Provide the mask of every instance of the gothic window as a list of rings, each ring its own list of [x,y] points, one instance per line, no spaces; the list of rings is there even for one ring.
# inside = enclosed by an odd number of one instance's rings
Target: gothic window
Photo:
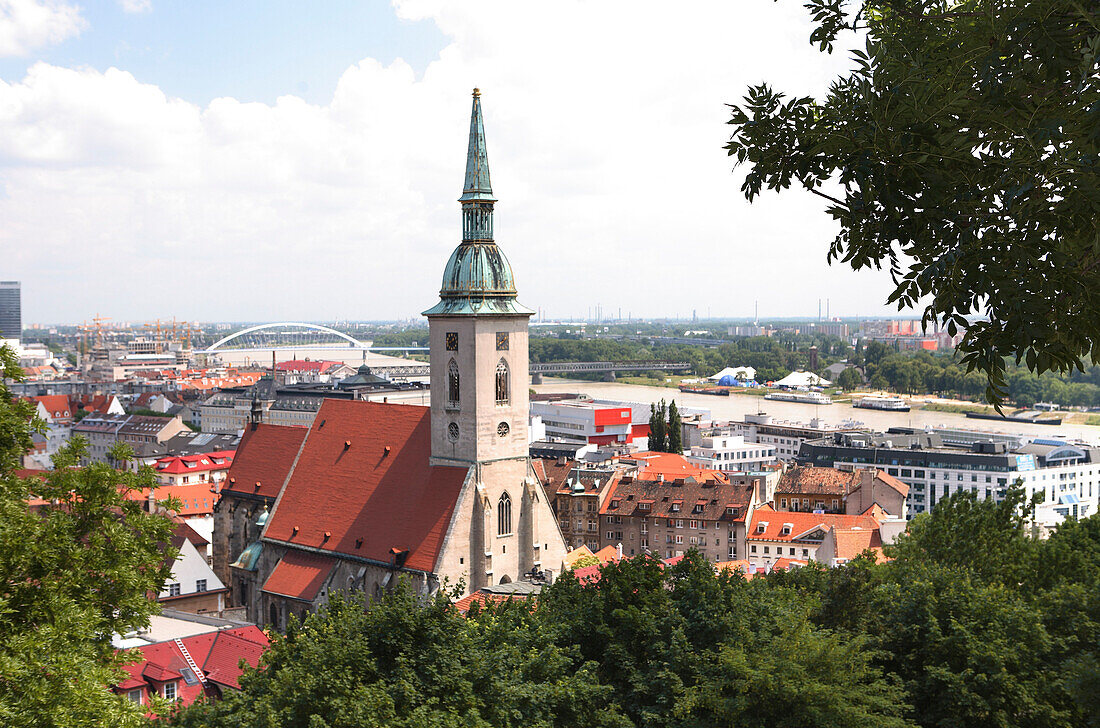
[[[271,603],[269,607],[269,624],[274,628],[278,629],[278,609],[276,603]]]
[[[496,368],[496,404],[508,404],[510,399],[509,374],[508,364],[502,358]]]
[[[498,536],[509,535],[512,531],[511,520],[512,522],[511,502],[510,497],[507,492],[502,494],[498,503]]]
[[[458,364],[452,359],[449,364],[448,371],[448,403],[452,406],[457,406],[460,402],[460,378]]]

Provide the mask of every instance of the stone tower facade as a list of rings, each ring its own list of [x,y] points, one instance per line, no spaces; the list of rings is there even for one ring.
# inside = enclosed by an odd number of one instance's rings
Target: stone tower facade
[[[462,239],[445,267],[439,303],[425,312],[430,327],[432,464],[472,467],[478,495],[469,512],[471,535],[469,553],[463,556],[471,588],[518,579],[533,569],[558,568],[564,545],[555,519],[530,464],[527,436],[529,407],[528,380],[528,321],[533,312],[519,304],[510,265],[493,238],[493,213],[495,202],[490,184],[480,93],[474,90],[466,175],[461,202],[463,225]]]

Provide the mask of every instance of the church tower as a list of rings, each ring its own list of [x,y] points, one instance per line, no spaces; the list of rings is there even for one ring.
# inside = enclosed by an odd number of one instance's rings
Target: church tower
[[[431,464],[468,468],[470,489],[458,505],[451,534],[467,534],[447,551],[439,572],[463,576],[470,590],[520,579],[532,572],[559,570],[565,550],[561,532],[529,459],[528,323],[533,311],[519,304],[510,264],[494,240],[493,215],[495,200],[491,188],[480,96],[474,89],[465,182],[461,197],[462,239],[446,264],[438,303],[423,314],[429,319],[431,371]]]
[[[492,194],[479,90],[474,89],[467,162],[461,205],[463,226],[461,242],[451,255],[444,272],[439,303],[424,313],[430,324],[432,454],[435,465],[468,465],[513,458],[528,457],[527,428],[529,408],[528,381],[528,319],[534,312],[519,304],[510,264],[494,240],[493,219],[495,199]]]

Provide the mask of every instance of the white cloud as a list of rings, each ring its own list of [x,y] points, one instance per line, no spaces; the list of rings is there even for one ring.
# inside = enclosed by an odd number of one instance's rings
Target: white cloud
[[[142,13],[151,11],[152,7],[152,3],[151,0],[118,0],[118,3],[124,12],[133,13]]]
[[[62,0],[0,0],[0,57],[18,57],[28,55],[31,51],[44,46],[52,45],[79,34],[85,24],[78,7]]]
[[[804,10],[784,3],[720,1],[683,6],[633,2],[530,4],[511,1],[457,3],[397,2],[401,18],[433,20],[451,40],[419,78],[402,60],[386,66],[368,58],[343,72],[331,102],[318,107],[288,94],[270,105],[220,98],[204,107],[170,97],[121,70],[73,70],[38,63],[21,82],[0,85],[0,242],[13,275],[24,278],[25,320],[78,320],[98,312],[118,318],[280,319],[387,318],[415,314],[434,303],[444,262],[459,238],[458,198],[464,167],[471,87],[482,87],[500,243],[512,262],[523,302],[555,316],[584,315],[590,304],[638,315],[750,315],[756,298],[767,315],[811,314],[819,298],[831,297],[833,314],[879,310],[889,286],[883,278],[825,268],[825,251],[834,231],[817,200],[797,192],[745,204],[725,153],[727,102],[737,101],[747,84],[767,79],[798,93],[821,90],[837,67],[808,46]]]

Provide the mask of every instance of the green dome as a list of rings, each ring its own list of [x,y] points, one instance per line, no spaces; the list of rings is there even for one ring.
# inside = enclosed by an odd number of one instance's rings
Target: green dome
[[[463,223],[462,242],[453,252],[444,270],[439,302],[423,314],[428,315],[530,315],[535,313],[516,302],[516,289],[510,265],[506,257],[493,240],[493,210],[495,201],[490,184],[479,91],[475,88],[472,111],[466,175],[461,202]]]
[[[456,296],[486,296],[501,295],[516,296],[516,290],[510,265],[506,257],[496,244],[491,242],[466,243],[458,246],[451,255],[444,271],[442,285],[440,293],[441,297]]]

